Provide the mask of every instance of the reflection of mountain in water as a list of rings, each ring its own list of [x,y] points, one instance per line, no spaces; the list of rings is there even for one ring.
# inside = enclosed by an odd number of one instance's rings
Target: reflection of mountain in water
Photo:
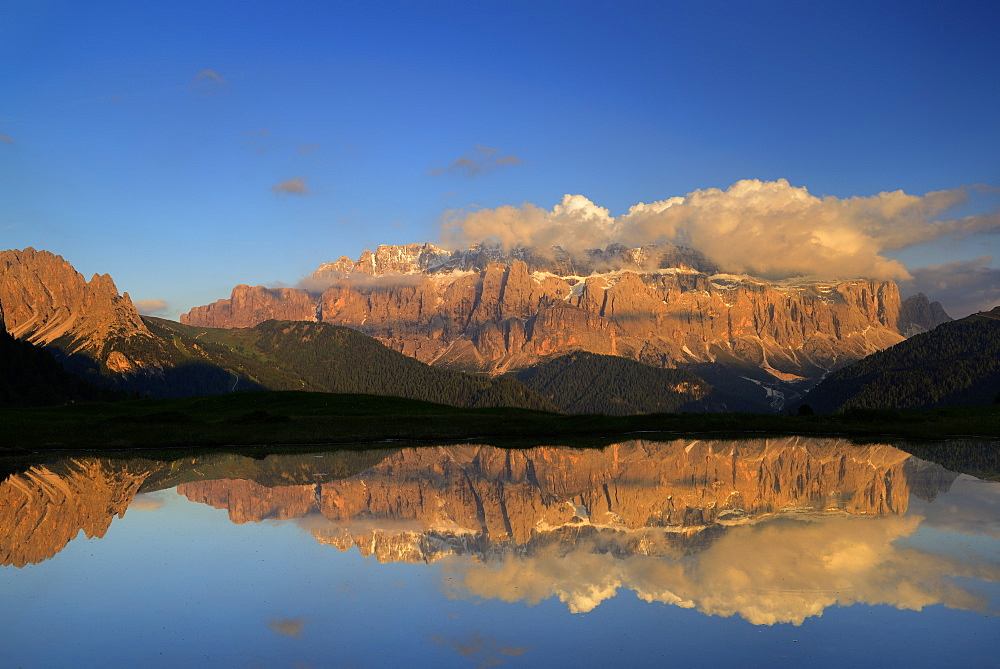
[[[316,459],[311,455],[271,456],[260,460],[224,454],[165,462],[136,459],[72,458],[32,467],[24,472],[10,475],[0,483],[0,565],[23,566],[43,561],[54,556],[82,531],[88,538],[103,537],[115,516],[123,516],[137,493],[159,490],[186,482],[223,477],[238,477],[258,481],[265,485],[277,486],[315,480]],[[365,469],[378,462],[388,451],[330,453],[323,458],[324,469],[336,476],[346,476]]]
[[[344,549],[353,546],[384,561],[430,561],[451,553],[473,553],[485,557],[510,551],[524,553],[554,542],[571,544],[583,537],[613,539],[611,550],[634,554],[659,554],[698,551],[728,526],[750,523],[779,514],[899,515],[906,512],[910,490],[909,476],[919,479],[922,494],[933,494],[956,476],[934,465],[913,465],[913,457],[889,445],[857,446],[843,440],[791,438],[742,441],[677,440],[669,443],[632,441],[593,451],[546,447],[509,451],[488,446],[456,446],[402,450],[357,476],[310,485],[267,488],[247,480],[218,480],[184,484],[177,490],[191,500],[227,509],[233,522],[299,518],[322,541]]]
[[[439,562],[450,594],[534,603],[556,596],[573,612],[589,611],[622,588],[633,590],[639,598],[726,616],[737,614],[754,624],[799,623],[831,606],[863,602],[915,609],[934,604],[984,611],[988,602],[966,584],[1000,581],[1000,566],[996,562],[928,553],[899,541],[915,533],[925,514],[936,525],[998,536],[996,489],[979,487],[973,494],[950,492],[948,505],[927,503],[954,486],[964,491],[967,479],[887,445],[856,446],[842,440],[791,438],[740,441],[677,440],[669,443],[631,441],[596,450],[549,448],[509,450],[473,445],[250,458],[222,455],[165,462],[79,458],[34,467],[0,482],[0,563],[19,566],[51,558],[82,530],[89,537],[103,537],[115,515],[122,515],[136,494],[173,487],[191,500],[225,509],[236,523],[275,519],[294,520],[323,543],[386,561]],[[922,506],[921,515],[906,514],[910,503]]]
[[[430,561],[451,553],[496,555],[511,551],[523,553],[552,544],[571,544],[586,537],[601,551],[602,537],[613,540],[606,550],[617,553],[658,554],[701,550],[727,526],[754,521],[774,514],[811,513],[862,515],[902,514],[914,483],[925,500],[947,486],[954,474],[886,445],[856,446],[841,440],[788,438],[772,440],[726,441],[625,442],[598,451],[546,447],[510,451],[488,446],[449,446],[391,451],[343,452],[314,455],[270,456],[260,460],[224,454],[169,462],[76,458],[31,468],[0,482],[0,563],[21,566],[50,558],[83,530],[87,537],[103,537],[115,515],[122,516],[135,494],[174,486],[191,500],[227,509],[233,522],[299,518],[322,541],[344,549],[353,546],[382,560]]]
[[[114,462],[98,459],[70,459],[47,465],[36,466],[21,474],[10,476],[0,484],[0,564],[20,567],[48,559],[64,548],[82,530],[88,538],[103,537],[115,516],[123,515],[148,473],[141,462]]]

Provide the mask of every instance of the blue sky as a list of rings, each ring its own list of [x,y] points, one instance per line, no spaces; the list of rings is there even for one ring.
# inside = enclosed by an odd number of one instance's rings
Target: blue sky
[[[107,273],[136,300],[164,300],[167,317],[227,295],[235,284],[293,284],[320,264],[379,244],[437,241],[446,211],[484,211],[482,222],[505,205],[532,204],[550,213],[566,194],[578,194],[620,218],[634,205],[719,188],[737,215],[741,204],[729,191],[740,180],[787,183],[776,196],[805,188],[817,204],[800,222],[782,209],[782,229],[812,230],[827,209],[837,208],[839,231],[863,236],[859,254],[901,262],[909,278],[903,293],[922,289],[959,316],[1000,303],[1000,262],[996,256],[1000,176],[1000,10],[990,2],[725,3],[719,2],[134,3],[32,2],[4,2],[0,44],[0,247],[45,249],[60,254],[85,274]],[[878,193],[902,190],[926,220],[899,223],[907,232],[890,239],[898,206],[882,198],[878,215],[858,214]],[[710,237],[716,208],[705,209],[670,228],[680,241]],[[925,193],[954,192],[948,207],[922,206]],[[766,212],[786,205],[766,203],[750,217],[767,230]],[[933,227],[971,215],[966,224]],[[574,236],[580,227],[553,227]]]

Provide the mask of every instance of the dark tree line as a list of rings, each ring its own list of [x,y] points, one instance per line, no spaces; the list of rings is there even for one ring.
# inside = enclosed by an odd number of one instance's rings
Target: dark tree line
[[[964,319],[940,325],[932,331],[915,336],[894,346],[871,355],[831,375],[810,392],[805,400],[820,413],[853,408],[887,408],[896,409],[989,404],[997,400],[1000,387],[1000,320],[984,315],[974,315]]]

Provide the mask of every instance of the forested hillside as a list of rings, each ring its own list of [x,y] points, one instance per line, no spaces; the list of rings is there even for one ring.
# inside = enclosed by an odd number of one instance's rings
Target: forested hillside
[[[169,364],[160,375],[137,375],[124,381],[126,387],[159,396],[186,396],[247,389],[300,390],[397,396],[465,407],[492,407],[507,406],[554,411],[554,406],[516,380],[509,378],[490,378],[432,367],[388,348],[372,338],[353,330],[322,323],[269,321],[251,328],[222,329],[187,326],[160,319],[144,318],[149,330],[170,349]]]
[[[887,349],[873,354],[832,374],[809,393],[803,401],[818,412],[824,413],[853,408],[923,408],[994,403],[1000,392],[1000,306],[992,310],[940,325],[930,332],[920,334]]]
[[[611,415],[625,415],[643,413],[674,412],[685,404],[705,397],[711,389],[702,379],[684,370],[655,368],[624,358],[594,354],[581,351],[562,356],[518,373],[517,378],[552,402],[561,409],[570,413],[597,413]]]

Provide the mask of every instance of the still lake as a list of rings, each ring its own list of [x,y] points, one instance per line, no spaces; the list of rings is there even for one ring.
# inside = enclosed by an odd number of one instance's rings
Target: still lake
[[[437,666],[796,665],[997,666],[1000,640],[1000,483],[946,470],[889,444],[857,445],[845,440],[790,437],[749,440],[624,441],[598,450],[555,447],[509,450],[479,444],[269,456],[261,459],[219,454],[171,461],[85,457],[57,459],[13,473],[0,483],[0,662],[5,667],[108,666],[318,667]]]

